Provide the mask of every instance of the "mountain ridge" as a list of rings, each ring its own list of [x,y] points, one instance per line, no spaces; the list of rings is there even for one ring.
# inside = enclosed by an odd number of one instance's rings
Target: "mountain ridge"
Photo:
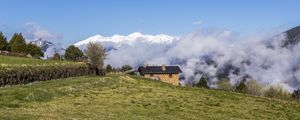
[[[96,35],[89,37],[86,39],[76,42],[74,45],[78,47],[79,46],[85,45],[89,43],[90,42],[110,42],[114,43],[131,42],[136,42],[136,41],[152,43],[171,43],[175,40],[179,38],[175,37],[164,34],[151,35],[145,34],[145,35],[141,33],[137,32],[133,32],[135,33],[130,34],[126,36],[127,35],[122,35],[116,34],[112,36],[108,37],[100,36],[102,35]]]

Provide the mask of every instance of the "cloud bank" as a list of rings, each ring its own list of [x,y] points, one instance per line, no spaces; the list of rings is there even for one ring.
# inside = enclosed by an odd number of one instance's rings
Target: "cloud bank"
[[[27,42],[31,42],[42,48],[42,49],[46,49],[44,53],[44,59],[48,58],[46,57],[51,57],[56,53],[64,54],[64,52],[61,46],[61,41],[62,43],[63,38],[62,34],[57,33],[50,31],[36,23],[26,23],[24,27],[24,32],[23,32],[27,41]]]
[[[26,23],[24,27],[24,31],[25,35],[27,38],[27,39],[31,41],[34,40],[42,39],[48,41],[58,41],[63,39],[62,35],[54,32],[52,32],[44,28],[38,24],[36,23]]]
[[[83,41],[101,42],[105,47],[109,49],[109,55],[106,64],[110,64],[115,67],[119,67],[124,64],[129,64],[136,67],[143,64],[154,65],[159,65],[163,64],[172,65],[179,65],[183,72],[182,84],[189,84],[196,83],[204,73],[209,77],[209,84],[213,87],[220,78],[225,76],[229,78],[231,83],[234,84],[242,80],[256,80],[263,85],[280,85],[290,91],[300,87],[300,54],[296,54],[300,49],[300,45],[296,44],[291,48],[281,47],[282,42],[286,39],[285,34],[273,33],[275,34],[264,34],[245,37],[239,37],[229,30],[217,29],[208,29],[193,32],[180,38],[163,35],[164,39],[156,36],[138,34],[140,35],[130,38],[130,37],[135,35],[104,37],[100,36],[96,37],[92,37]],[[84,42],[74,44],[84,49]],[[156,39],[151,40],[148,38],[153,38],[157,37]],[[161,39],[154,42],[152,41],[158,39]]]

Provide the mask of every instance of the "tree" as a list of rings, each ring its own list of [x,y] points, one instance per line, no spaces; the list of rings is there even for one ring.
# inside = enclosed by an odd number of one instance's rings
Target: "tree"
[[[33,56],[35,58],[39,58],[44,56],[44,54],[41,49],[41,48],[34,44],[28,44],[26,50],[27,48],[27,54],[29,54]]]
[[[296,99],[300,99],[300,89],[299,87],[296,91],[295,89],[292,95],[293,98]]]
[[[9,45],[12,53],[13,52],[22,53],[26,53],[26,43],[24,38],[21,33],[17,34],[14,34],[13,38],[12,39],[9,43]]]
[[[113,69],[111,65],[109,63],[106,67],[106,72],[108,73],[112,72]]]
[[[2,32],[0,32],[0,51],[3,50],[7,50],[7,47],[8,45],[6,37],[4,36]]]
[[[16,40],[19,35],[18,33],[14,33],[14,34],[8,44],[7,49],[9,51],[11,51],[11,47]]]
[[[61,55],[59,53],[55,53],[53,57],[52,56],[52,60],[61,60]]]
[[[238,92],[245,93],[247,92],[247,87],[244,81],[241,81],[236,88],[237,93]]]
[[[83,53],[79,48],[74,46],[75,45],[72,45],[68,47],[65,51],[65,59],[73,61],[77,61],[81,59],[83,57]]]
[[[131,65],[126,64],[122,66],[121,71],[123,72],[134,69],[130,66]]]
[[[88,61],[92,68],[94,68],[97,75],[100,75],[100,71],[101,69],[103,73],[104,71],[102,70],[104,65],[104,61],[106,58],[107,57],[106,50],[101,44],[95,43],[90,43],[87,45],[87,49],[84,51],[88,59]]]
[[[205,88],[209,89],[207,88],[209,88],[206,77],[203,75],[202,75],[198,83],[197,85],[196,83],[196,87]]]

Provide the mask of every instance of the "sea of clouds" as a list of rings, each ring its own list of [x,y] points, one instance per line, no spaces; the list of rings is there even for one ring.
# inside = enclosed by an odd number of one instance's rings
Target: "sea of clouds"
[[[144,35],[140,33],[134,33],[126,36],[122,35],[116,35],[109,37],[104,37],[99,35],[93,36],[87,39],[74,44],[83,50],[88,42],[99,42],[108,49],[108,57],[104,64],[109,64],[115,67],[120,67],[126,63],[136,68],[145,64],[150,65],[178,65],[182,69],[181,82],[183,85],[194,84],[198,82],[202,75],[206,75],[209,80],[210,87],[216,87],[215,84],[220,78],[225,76],[229,78],[232,85],[244,80],[255,80],[262,85],[266,86],[273,85],[279,85],[291,92],[291,91],[300,87],[300,55],[298,52],[300,49],[300,45],[296,44],[291,47],[282,47],[283,42],[286,40],[286,35],[281,32],[266,32],[242,37],[229,30],[223,29],[202,29],[180,37],[175,37],[163,34],[155,35]],[[61,35],[47,30],[39,25],[34,23],[29,23],[25,25],[25,35],[28,40],[36,40],[40,38],[53,42],[63,40]],[[46,56],[54,54],[56,46],[46,51]]]
[[[300,64],[300,54],[296,53],[300,50],[299,44],[289,48],[282,47],[282,43],[286,38],[284,33],[263,33],[246,37],[239,37],[230,30],[218,29],[205,29],[190,33],[187,35],[180,37],[169,37],[167,42],[151,42],[143,35],[138,36],[133,40],[128,40],[128,36],[121,36],[123,38],[117,42],[113,41],[111,37],[104,37],[105,40],[100,40],[102,45],[109,49],[108,58],[105,64],[110,64],[115,67],[119,67],[125,64],[128,64],[135,67],[146,64],[149,65],[160,65],[164,64],[169,65],[179,65],[183,72],[181,83],[184,84],[190,84],[197,83],[202,75],[206,75],[209,79],[209,84],[215,88],[215,84],[219,79],[220,74],[225,74],[233,85],[243,80],[256,80],[261,84],[266,86],[271,85],[279,85],[290,91],[300,87],[300,73],[299,68]]]

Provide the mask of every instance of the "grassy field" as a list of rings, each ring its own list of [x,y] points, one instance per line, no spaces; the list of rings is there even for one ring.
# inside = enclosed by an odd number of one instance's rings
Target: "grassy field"
[[[46,60],[35,59],[20,57],[6,56],[0,55],[0,64],[3,65],[20,65],[24,64],[29,65],[37,65],[52,64],[61,64],[70,63],[72,62],[62,61]]]
[[[250,96],[241,94],[222,91],[202,89],[198,88],[187,88],[175,86],[155,81],[134,76],[120,75],[113,74],[104,77],[88,76],[54,80],[34,83],[29,85],[23,85],[4,88],[0,88],[0,119],[86,119],[152,119],[222,119],[268,119],[272,120],[277,119],[300,119],[300,107],[299,103],[282,101],[259,97]]]

